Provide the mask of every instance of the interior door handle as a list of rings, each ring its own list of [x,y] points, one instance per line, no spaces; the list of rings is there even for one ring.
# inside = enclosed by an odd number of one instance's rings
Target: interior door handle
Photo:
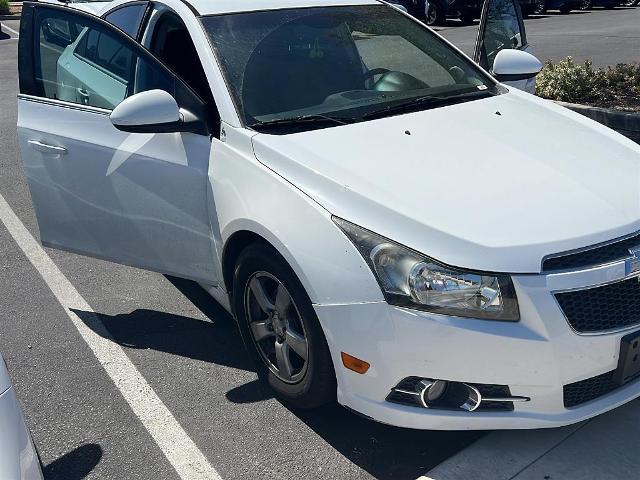
[[[64,147],[60,147],[46,144],[35,140],[29,140],[28,143],[34,149],[43,153],[62,155],[67,153],[67,151]]]

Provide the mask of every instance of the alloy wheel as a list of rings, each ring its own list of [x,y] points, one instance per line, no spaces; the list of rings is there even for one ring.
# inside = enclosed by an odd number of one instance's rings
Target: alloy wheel
[[[426,24],[430,26],[437,24],[439,21],[439,13],[437,7],[430,2],[426,13]]]
[[[274,276],[266,272],[257,272],[249,279],[245,293],[245,305],[251,333],[261,358],[272,373],[285,383],[296,383],[303,379],[307,371],[309,354],[309,345],[300,313],[292,297],[283,284]]]

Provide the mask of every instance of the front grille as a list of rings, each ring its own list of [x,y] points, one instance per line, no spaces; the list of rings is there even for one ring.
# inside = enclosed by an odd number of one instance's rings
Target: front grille
[[[608,263],[626,258],[630,256],[629,250],[640,245],[640,233],[636,235],[610,243],[574,253],[564,254],[547,258],[543,261],[542,269],[544,273],[555,271],[575,269],[591,267]]]
[[[564,407],[571,408],[598,398],[611,392],[620,387],[614,380],[614,370],[601,375],[563,386],[564,400]]]
[[[554,294],[566,318],[574,330],[580,333],[593,333],[624,328],[635,325],[640,323],[640,283],[638,278],[631,278],[623,281],[603,286],[582,290]]]

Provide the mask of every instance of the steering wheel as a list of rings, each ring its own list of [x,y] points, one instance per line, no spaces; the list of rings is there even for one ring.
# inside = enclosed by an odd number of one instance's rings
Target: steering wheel
[[[364,81],[365,80],[372,78],[371,79],[377,75],[382,75],[390,72],[390,70],[385,68],[375,68],[370,70],[369,70],[363,74]]]

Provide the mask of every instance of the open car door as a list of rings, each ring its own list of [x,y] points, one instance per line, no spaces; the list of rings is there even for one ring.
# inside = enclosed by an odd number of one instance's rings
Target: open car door
[[[21,153],[43,245],[213,284],[218,280],[208,207],[208,163],[211,141],[205,126],[197,133],[128,133],[115,127],[110,118],[113,109],[127,98],[142,92],[161,90],[175,98],[177,105],[199,118],[206,118],[204,103],[186,84],[132,38],[104,20],[60,4],[25,2],[22,13],[19,62],[20,92],[18,103],[18,134]]]
[[[531,53],[527,40],[523,18],[518,0],[485,0],[482,11],[480,24],[474,56],[474,60],[487,71],[493,73],[493,66],[496,56],[501,50],[508,49],[522,50]],[[507,81],[503,83],[531,93],[535,93],[535,78],[524,80]]]

